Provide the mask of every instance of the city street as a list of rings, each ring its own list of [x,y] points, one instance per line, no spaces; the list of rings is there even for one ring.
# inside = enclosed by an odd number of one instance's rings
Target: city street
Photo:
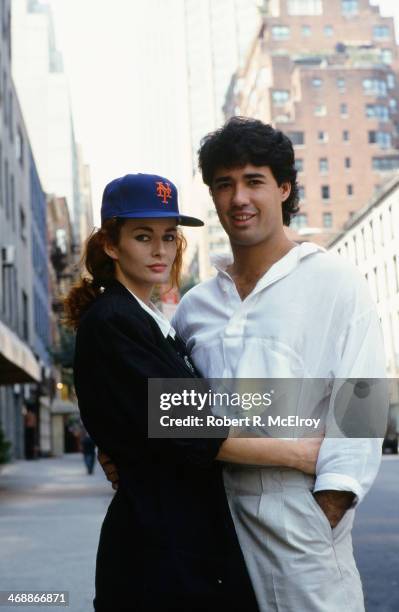
[[[0,476],[0,538],[2,554],[0,558],[0,590],[69,590],[71,612],[89,612],[92,608],[95,553],[100,526],[112,493],[97,465],[95,476],[86,476],[81,455],[67,455],[60,459],[44,459],[32,462],[20,461],[5,467]],[[399,491],[398,482],[399,460],[397,456],[385,456],[378,479],[371,493],[359,508],[354,534],[355,551],[364,584],[369,612],[393,612],[399,609]],[[60,610],[52,605],[45,610]],[[16,608],[1,607],[6,612]]]
[[[88,612],[93,609],[92,605],[94,582],[95,555],[101,523],[113,493],[97,464],[94,476],[86,475],[81,454],[76,454],[57,459],[42,459],[38,461],[20,461],[6,467],[0,475],[0,540],[1,544],[0,567],[0,590],[24,590],[69,591],[69,611],[74,612]],[[62,610],[62,607],[46,606],[44,610]],[[1,611],[15,610],[16,608],[0,607]],[[25,607],[17,609],[30,609]]]

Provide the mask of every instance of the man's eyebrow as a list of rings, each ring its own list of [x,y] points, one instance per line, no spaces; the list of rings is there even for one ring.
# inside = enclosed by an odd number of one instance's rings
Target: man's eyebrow
[[[267,178],[265,174],[259,173],[245,173],[243,177],[247,179],[260,178],[266,179]],[[220,182],[223,182],[232,180],[232,176],[222,176],[214,179],[214,183],[216,184]]]
[[[248,179],[257,178],[261,178],[265,179],[266,177],[267,176],[261,173],[247,173],[243,175],[245,176],[244,177]]]
[[[214,183],[217,183],[225,181],[231,180],[231,177],[229,176],[222,176],[214,179]]]

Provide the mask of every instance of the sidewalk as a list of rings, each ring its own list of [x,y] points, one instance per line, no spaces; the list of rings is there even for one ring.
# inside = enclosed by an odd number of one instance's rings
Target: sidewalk
[[[20,461],[4,467],[0,475],[0,539],[1,545],[0,564],[0,590],[24,590],[69,591],[70,604],[68,610],[72,612],[89,612],[93,610],[95,556],[101,524],[113,494],[98,464],[93,477],[86,474],[81,454],[76,454],[57,459],[41,459],[37,461]],[[52,606],[40,607],[0,606],[0,612],[11,612],[17,609],[59,611],[66,608]]]

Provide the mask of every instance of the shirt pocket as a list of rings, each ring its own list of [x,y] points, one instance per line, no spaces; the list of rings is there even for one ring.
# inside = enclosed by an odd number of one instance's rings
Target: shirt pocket
[[[272,338],[258,338],[251,337],[243,339],[240,355],[240,357],[233,370],[237,378],[305,378],[307,374],[304,362],[300,355],[287,344]]]

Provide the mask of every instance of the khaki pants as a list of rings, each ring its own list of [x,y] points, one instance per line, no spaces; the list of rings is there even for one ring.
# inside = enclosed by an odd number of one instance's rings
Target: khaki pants
[[[364,612],[364,604],[361,581],[353,555],[351,532],[355,510],[349,509],[335,529],[331,529],[328,520],[312,495],[314,478],[294,470],[282,468],[258,468],[227,465],[224,471],[224,480],[230,507],[237,533],[261,612]]]

